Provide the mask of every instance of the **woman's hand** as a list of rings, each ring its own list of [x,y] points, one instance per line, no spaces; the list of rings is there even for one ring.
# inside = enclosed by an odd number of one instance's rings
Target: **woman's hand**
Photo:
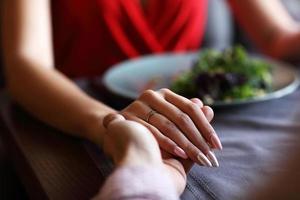
[[[218,162],[211,148],[222,149],[221,143],[217,135],[209,122],[213,117],[213,112],[211,108],[207,106],[203,106],[202,102],[198,99],[194,99],[190,100],[174,93],[168,89],[162,89],[158,91],[147,90],[135,101],[120,112],[126,118],[141,123],[150,130],[158,142],[161,148],[171,154],[185,159],[189,157],[192,161],[205,166],[218,166]]]

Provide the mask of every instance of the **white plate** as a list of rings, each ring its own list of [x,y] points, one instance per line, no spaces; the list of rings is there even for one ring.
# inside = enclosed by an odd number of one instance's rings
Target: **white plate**
[[[149,88],[149,83],[154,83],[150,87],[154,90],[169,86],[172,79],[175,75],[190,68],[195,61],[199,53],[185,53],[183,54],[165,54],[142,57],[124,62],[116,65],[106,72],[104,76],[104,85],[112,92],[131,99],[136,99],[143,90]],[[273,91],[265,95],[242,100],[234,100],[230,102],[220,101],[215,101],[212,106],[225,106],[238,105],[268,100],[282,97],[295,91],[299,85],[298,71],[296,69],[285,63],[272,60],[267,60],[272,64],[273,70]]]

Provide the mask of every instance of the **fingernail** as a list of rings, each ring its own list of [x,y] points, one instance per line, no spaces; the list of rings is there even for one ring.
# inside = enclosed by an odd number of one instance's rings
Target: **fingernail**
[[[174,152],[175,154],[184,159],[187,159],[188,157],[184,150],[177,146],[176,148],[175,146]]]
[[[210,167],[212,167],[212,164],[211,163],[205,155],[201,152],[200,152],[197,157],[198,161],[205,166]]]
[[[222,150],[222,148],[223,148],[221,143],[217,135],[216,134],[212,134],[210,138],[210,141],[214,147],[220,150]]]
[[[213,167],[219,167],[219,164],[217,159],[215,155],[212,151],[208,151],[210,152],[207,154],[208,159],[211,161]]]

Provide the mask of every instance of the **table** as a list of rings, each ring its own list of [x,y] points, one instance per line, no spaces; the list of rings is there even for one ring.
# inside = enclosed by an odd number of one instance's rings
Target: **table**
[[[286,156],[286,149],[295,143],[295,138],[299,138],[300,123],[300,89],[294,93],[280,99],[238,107],[227,108],[216,110],[216,116],[213,123],[223,143],[224,151],[216,153],[220,163],[220,168],[209,168],[194,166],[188,177],[188,185],[181,199],[241,199],[259,183],[259,179],[278,173],[282,168],[274,163]],[[12,103],[5,92],[0,94],[1,104],[1,117],[6,129],[4,130],[5,142],[10,151],[12,159],[31,199],[88,199],[95,195],[112,167],[101,151],[85,141],[68,136],[38,121]],[[92,87],[86,84],[81,84],[89,92]]]

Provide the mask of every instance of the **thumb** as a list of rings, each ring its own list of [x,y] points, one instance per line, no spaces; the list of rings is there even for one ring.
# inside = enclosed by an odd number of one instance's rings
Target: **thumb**
[[[116,113],[111,113],[107,115],[106,115],[103,120],[103,125],[105,128],[109,128],[107,127],[112,123],[116,122],[117,121],[122,121],[126,119],[120,114]]]

